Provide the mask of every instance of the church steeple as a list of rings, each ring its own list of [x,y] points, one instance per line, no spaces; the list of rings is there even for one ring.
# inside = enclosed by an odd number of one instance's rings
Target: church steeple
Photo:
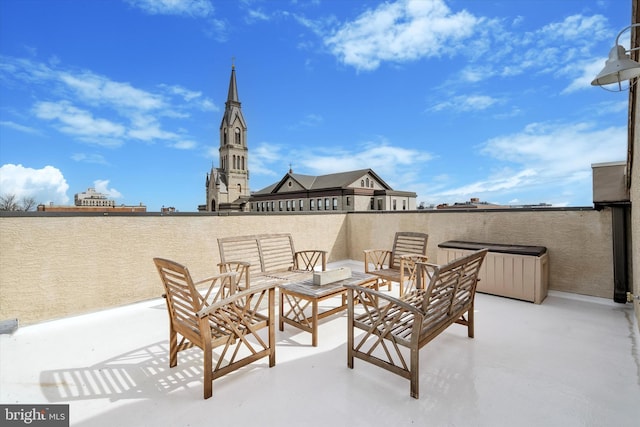
[[[227,105],[229,102],[233,102],[238,104],[239,107],[240,103],[240,100],[239,102],[236,80],[235,71],[235,67],[236,66],[232,65],[232,69],[229,87],[228,95],[227,100]]]
[[[220,126],[219,167],[214,173],[212,169],[212,176],[208,184],[208,197],[207,210],[235,210],[250,195],[248,181],[249,181],[247,136],[247,127],[242,112],[237,87],[235,65],[232,66],[227,98],[223,115]]]

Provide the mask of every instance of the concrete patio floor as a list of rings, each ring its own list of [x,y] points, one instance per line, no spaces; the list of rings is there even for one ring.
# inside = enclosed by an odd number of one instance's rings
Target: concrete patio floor
[[[0,404],[69,404],[71,426],[410,426],[639,426],[640,420],[640,340],[631,305],[619,305],[609,300],[552,292],[541,305],[481,294],[476,296],[476,339],[467,339],[465,327],[454,325],[420,351],[420,400],[409,396],[409,381],[357,359],[353,371],[346,367],[346,312],[325,319],[319,329],[319,347],[311,347],[311,335],[285,325],[285,332],[277,331],[277,365],[269,369],[266,358],[213,382],[213,398],[202,399],[202,357],[198,348],[180,353],[178,367],[168,369],[168,319],[162,299],[19,328],[12,335],[0,335]],[[361,270],[361,263],[345,262],[331,265],[347,265]]]

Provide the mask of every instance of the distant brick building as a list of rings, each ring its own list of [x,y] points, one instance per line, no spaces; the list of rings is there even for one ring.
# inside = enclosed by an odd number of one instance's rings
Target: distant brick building
[[[115,201],[106,197],[103,193],[96,192],[94,188],[88,188],[86,192],[76,193],[74,197],[74,201],[75,205],[71,206],[63,205],[44,204],[38,205],[37,210],[47,212],[114,212],[129,213],[131,212],[138,213],[147,211],[146,206],[141,203],[137,206],[126,206],[124,205],[116,206]]]

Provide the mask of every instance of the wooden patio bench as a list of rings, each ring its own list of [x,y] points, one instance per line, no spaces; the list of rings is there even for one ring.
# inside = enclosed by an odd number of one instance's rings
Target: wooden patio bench
[[[399,295],[403,295],[406,282],[411,275],[411,271],[414,267],[416,262],[426,262],[427,258],[426,254],[428,238],[428,234],[416,232],[397,232],[395,235],[392,249],[370,249],[364,250],[364,264],[365,272],[371,274],[378,276],[382,281],[382,285],[387,285],[389,291],[393,282],[399,283]]]
[[[410,380],[410,395],[417,399],[419,395],[419,350],[454,323],[466,325],[469,338],[474,338],[474,302],[479,270],[487,251],[486,247],[442,266],[425,263],[417,263],[415,289],[411,289],[399,298],[368,288],[348,285],[348,332],[347,340],[349,369],[354,367],[354,358],[361,359]],[[354,311],[356,301],[364,302],[359,313]],[[363,335],[355,337],[355,328],[364,331]],[[408,362],[406,357],[407,350],[401,351],[402,346],[409,350]]]
[[[169,366],[174,367],[178,364],[178,352],[197,346],[204,352],[204,399],[212,396],[213,380],[264,357],[269,357],[269,367],[275,366],[275,285],[255,286],[239,292],[235,289],[236,284],[235,273],[227,273],[213,276],[195,284],[186,266],[170,260],[154,257],[154,262],[162,280],[169,317]],[[210,285],[203,296],[195,287],[202,282]],[[218,359],[214,366],[212,353],[214,348],[220,348]],[[260,332],[265,327],[269,331],[265,333]],[[182,337],[178,343],[178,336]]]
[[[285,279],[288,273],[299,271],[313,271],[316,267],[320,267],[322,271],[326,271],[327,251],[321,250],[309,250],[295,251],[292,235],[286,233],[279,234],[264,234],[219,238],[218,242],[221,261],[218,265],[221,273],[236,272],[237,288],[242,289],[248,287],[251,283],[263,281],[270,278],[275,279]]]

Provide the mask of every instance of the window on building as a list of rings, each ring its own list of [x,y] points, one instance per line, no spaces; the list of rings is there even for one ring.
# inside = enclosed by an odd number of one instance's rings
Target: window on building
[[[394,199],[393,198],[392,207],[393,205],[393,210],[397,210],[396,202],[398,202]]]
[[[346,199],[346,205],[349,206],[351,205],[351,201],[349,196],[347,196]]]
[[[378,199],[378,210],[383,210],[383,201],[382,199]]]
[[[283,209],[283,201],[279,201],[279,210],[282,211]]]
[[[370,200],[370,210],[375,210],[375,200],[376,199],[372,198]]]
[[[369,179],[367,176],[366,181],[366,187],[369,187],[370,185]]]
[[[286,210],[289,211],[291,210],[291,202],[292,201],[288,200],[286,202]]]
[[[315,201],[314,199],[310,199],[309,204],[310,202],[310,210],[314,210],[315,206]]]
[[[235,128],[235,143],[237,144],[241,144],[241,132],[239,128]]]
[[[299,210],[301,210],[302,211],[304,207],[304,201],[305,200],[301,199],[299,201]]]
[[[403,210],[406,210],[406,200],[403,200]]]
[[[333,198],[332,201],[333,207],[332,205],[333,209],[333,210],[337,210],[338,208],[338,202],[337,198]]]
[[[271,211],[274,211],[275,209],[275,205],[273,201],[271,201],[270,204]]]
[[[330,203],[330,199],[329,198],[325,198],[325,205],[324,209],[327,210],[329,210],[331,207]]]
[[[364,184],[364,180],[361,180],[361,187],[362,187],[366,186]]]

